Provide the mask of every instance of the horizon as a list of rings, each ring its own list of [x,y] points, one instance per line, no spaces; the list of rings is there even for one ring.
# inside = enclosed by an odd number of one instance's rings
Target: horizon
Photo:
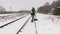
[[[29,10],[33,7],[35,7],[37,11],[37,8],[44,5],[44,3],[49,2],[51,4],[53,0],[0,0],[0,6],[4,7],[4,9],[5,7],[7,11],[10,11],[10,9],[13,11],[25,10]]]

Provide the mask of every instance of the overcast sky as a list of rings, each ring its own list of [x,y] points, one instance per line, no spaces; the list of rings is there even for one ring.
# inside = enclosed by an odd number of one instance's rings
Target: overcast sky
[[[0,6],[2,6],[6,8],[6,10],[9,10],[10,5],[12,8],[12,10],[16,10],[14,11],[21,10],[29,10],[34,6],[36,9],[41,6],[45,3],[47,2],[52,3],[53,0],[0,0]]]

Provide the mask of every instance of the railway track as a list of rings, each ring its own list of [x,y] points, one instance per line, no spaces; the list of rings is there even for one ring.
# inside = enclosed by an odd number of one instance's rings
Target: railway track
[[[23,25],[16,34],[20,34],[18,33],[21,32],[21,31],[28,22],[29,21],[31,17],[29,17]]]
[[[19,18],[8,23],[1,26],[0,27],[1,28],[2,28],[11,24],[27,16],[29,15],[25,15],[25,16]],[[24,27],[28,22],[30,20],[31,16],[30,16],[21,27],[16,33],[16,34],[20,34],[18,33],[21,32]],[[38,34],[37,30],[37,26],[35,21],[34,20],[35,32],[37,34]]]
[[[1,28],[2,28],[9,25],[10,24],[14,23],[14,22],[19,20],[29,15],[24,15],[26,16],[21,17],[10,22],[1,26],[0,27]]]

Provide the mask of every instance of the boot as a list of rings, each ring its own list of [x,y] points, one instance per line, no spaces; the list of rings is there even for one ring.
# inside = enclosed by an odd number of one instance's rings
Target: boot
[[[33,20],[30,21],[33,22]]]

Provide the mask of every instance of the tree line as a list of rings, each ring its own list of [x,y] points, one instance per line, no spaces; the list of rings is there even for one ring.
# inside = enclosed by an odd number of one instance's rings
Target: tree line
[[[60,15],[60,0],[55,0],[57,1],[54,1],[50,4],[51,3],[47,2],[42,6],[37,9],[37,12],[40,13],[45,13],[46,14],[51,13],[55,15]]]

